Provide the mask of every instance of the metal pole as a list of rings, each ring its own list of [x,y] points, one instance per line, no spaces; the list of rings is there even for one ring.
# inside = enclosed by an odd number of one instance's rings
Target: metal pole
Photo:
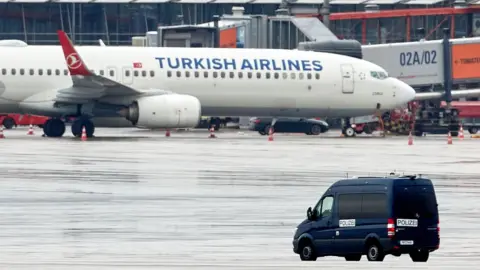
[[[330,6],[329,1],[331,0],[324,0],[324,2],[320,10],[320,15],[322,15],[323,20],[323,24],[328,28],[329,28],[329,24],[330,20],[329,21],[330,10]]]
[[[24,9],[24,5],[22,3],[21,7],[22,7],[21,11],[22,9],[22,19],[23,23],[24,35],[24,39],[26,43],[28,43],[28,39],[26,25],[25,13]]]
[[[214,48],[219,48],[220,46],[220,35],[219,24],[220,16],[218,15],[214,15],[213,18],[213,22],[215,30],[214,31]]]
[[[444,36],[443,39],[443,48],[444,70],[444,80],[445,96],[445,100],[447,104],[447,110],[449,110],[451,105],[452,99],[452,92],[451,94],[452,86],[452,73],[451,52],[451,48],[449,39],[450,35],[450,29],[448,28],[444,28],[443,31]]]
[[[108,25],[108,19],[107,17],[105,4],[103,4],[103,8],[102,6],[103,12],[105,32],[107,40],[107,44],[110,45],[110,41]]]

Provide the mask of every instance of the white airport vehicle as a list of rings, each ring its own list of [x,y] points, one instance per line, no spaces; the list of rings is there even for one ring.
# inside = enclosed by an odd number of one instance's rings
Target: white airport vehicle
[[[0,113],[26,113],[53,117],[43,126],[45,135],[51,137],[62,137],[65,131],[65,123],[59,118],[74,116],[79,117],[72,125],[72,134],[79,137],[84,126],[89,137],[95,132],[91,117],[124,117],[136,126],[150,128],[194,128],[199,122],[201,115],[273,116],[272,127],[277,117],[345,117],[360,116],[391,110],[414,99],[415,91],[401,80],[389,77],[384,69],[368,61],[335,54],[306,51],[267,49],[128,47],[89,46],[74,48],[66,33],[58,31],[61,46],[32,46],[17,44],[13,46],[3,46],[0,51]]]

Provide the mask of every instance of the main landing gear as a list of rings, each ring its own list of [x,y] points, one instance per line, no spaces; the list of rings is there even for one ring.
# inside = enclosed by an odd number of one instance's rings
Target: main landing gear
[[[62,137],[64,134],[66,129],[64,121],[58,118],[51,118],[44,123],[43,129],[45,136],[50,137]],[[85,127],[87,137],[93,137],[94,132],[95,128],[93,123],[87,117],[83,116],[75,120],[72,124],[71,128],[72,134],[76,137],[81,137],[83,127]]]
[[[93,136],[95,129],[94,124],[86,117],[82,116],[75,120],[72,124],[71,128],[72,134],[76,137],[81,137],[83,127],[85,127],[87,137],[89,138],[93,137]]]

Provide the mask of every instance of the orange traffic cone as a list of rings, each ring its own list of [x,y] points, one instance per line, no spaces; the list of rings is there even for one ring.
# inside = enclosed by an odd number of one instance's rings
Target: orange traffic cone
[[[268,141],[273,141],[274,140],[273,135],[274,131],[273,133],[273,127],[270,127],[269,132]]]
[[[216,138],[216,135],[214,133],[214,129],[215,125],[212,125],[210,129],[210,133],[209,138]]]
[[[170,137],[170,131],[171,130],[167,129],[165,135],[166,137]]]
[[[0,139],[6,138],[5,137],[3,132],[4,128],[2,126],[0,129]]]
[[[460,125],[459,135],[458,136],[460,140],[463,140],[464,138],[464,134],[463,127],[464,126]]]
[[[27,133],[27,135],[34,135],[34,132],[32,124],[30,124],[29,129]]]
[[[413,145],[413,139],[411,131],[409,134],[408,141],[408,145]]]
[[[447,144],[453,144],[452,139],[452,137],[450,131],[448,133]]]
[[[82,141],[86,141],[87,140],[87,136],[85,126],[83,126],[82,130],[81,139]]]

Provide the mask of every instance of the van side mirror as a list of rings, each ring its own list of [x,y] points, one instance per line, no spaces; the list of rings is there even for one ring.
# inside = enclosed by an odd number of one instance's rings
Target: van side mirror
[[[308,220],[313,220],[314,217],[313,216],[312,208],[310,206],[307,210],[307,216]]]

